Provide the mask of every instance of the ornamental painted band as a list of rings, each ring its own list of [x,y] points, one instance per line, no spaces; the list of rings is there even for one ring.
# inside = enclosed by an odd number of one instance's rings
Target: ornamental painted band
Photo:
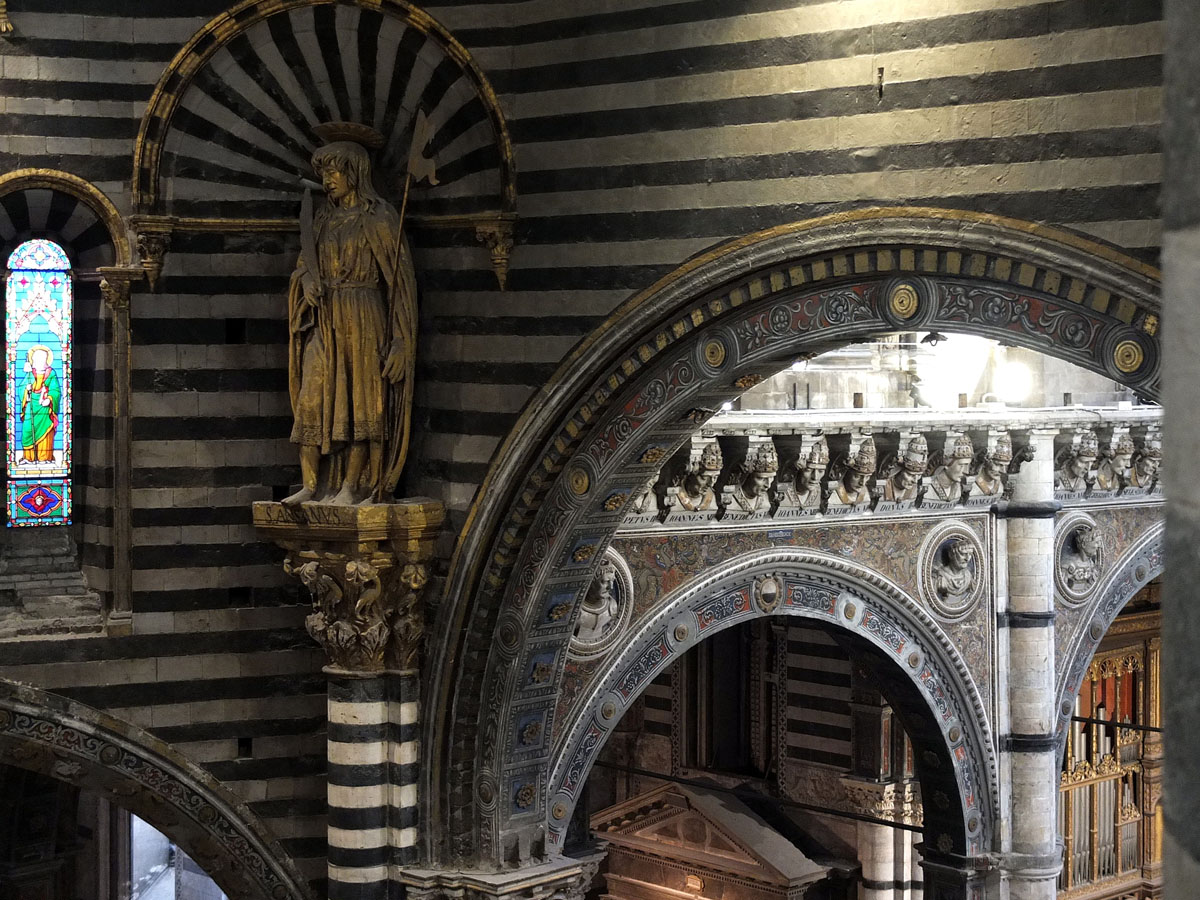
[[[289,387],[294,419],[291,441],[300,445],[302,488],[283,502],[321,501],[344,505],[391,500],[400,476],[408,449],[415,361],[416,285],[410,249],[403,236],[400,214],[374,190],[367,148],[353,141],[339,140],[319,148],[312,157],[313,168],[321,178],[328,202],[313,218],[307,197],[301,213],[301,254],[289,287]]]

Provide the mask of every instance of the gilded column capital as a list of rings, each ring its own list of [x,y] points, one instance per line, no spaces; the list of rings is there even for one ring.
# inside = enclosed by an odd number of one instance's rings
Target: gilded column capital
[[[506,290],[510,256],[514,245],[514,234],[513,221],[506,219],[497,219],[496,221],[476,225],[476,238],[489,249],[492,266],[501,290]]]
[[[100,287],[102,296],[107,306],[114,311],[129,309],[132,282],[142,280],[143,272],[140,268],[132,267],[100,267],[98,270],[101,277]]]
[[[287,550],[284,572],[299,579],[309,592],[314,610],[305,620],[308,633],[326,650],[331,670],[358,673],[418,670],[425,629],[422,595],[428,580],[435,539],[444,518],[444,506],[429,499],[409,499],[390,504],[336,505],[311,502],[293,505],[271,502],[254,503],[253,520],[259,532]]]
[[[152,291],[158,291],[162,271],[176,221],[174,217],[164,216],[138,215],[130,220],[136,236],[136,244],[141,260],[141,264]]]

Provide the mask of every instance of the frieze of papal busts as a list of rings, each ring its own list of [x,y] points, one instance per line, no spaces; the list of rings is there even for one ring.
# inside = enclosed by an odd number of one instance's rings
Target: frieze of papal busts
[[[656,472],[643,484],[632,492],[626,514],[638,516],[651,515],[658,512],[658,504],[654,489],[660,474]]]
[[[713,486],[723,466],[723,459],[719,444],[715,439],[705,444],[698,458],[692,461],[680,482],[668,492],[666,499],[669,508],[690,512],[709,511],[716,511],[717,507],[716,498]]]
[[[1079,433],[1077,440],[1065,455],[1060,466],[1055,473],[1054,483],[1055,491],[1069,493],[1083,493],[1092,485],[1094,477],[1091,473],[1098,455],[1098,438],[1092,430],[1084,430]]]
[[[771,505],[770,489],[778,470],[778,456],[772,441],[768,439],[760,444],[742,464],[742,477],[725,491],[726,508],[731,512],[750,513],[767,511]]]
[[[928,464],[928,446],[924,435],[916,435],[908,443],[903,456],[884,483],[883,494],[884,501],[902,503],[916,499],[921,477],[925,472]]]
[[[777,485],[775,490],[777,502],[780,510],[820,510],[822,503],[822,493],[821,482],[829,465],[829,451],[825,436],[818,436],[813,441],[806,454],[796,461],[794,477],[790,483],[782,482]]]
[[[1133,455],[1129,472],[1129,485],[1135,488],[1152,489],[1157,482],[1162,460],[1161,444],[1156,440],[1147,438],[1142,448]]]
[[[391,499],[407,454],[412,403],[416,325],[416,285],[411,256],[396,209],[375,189],[367,147],[355,140],[334,140],[314,152],[311,162],[324,187],[326,202],[313,216],[307,201],[301,213],[301,254],[288,291],[289,386],[294,422],[290,440],[300,446],[302,488],[284,503],[319,501],[342,505]],[[361,137],[365,129],[346,127],[347,135]],[[323,134],[340,137],[334,128]]]
[[[877,462],[877,454],[874,439],[869,434],[862,441],[856,454],[851,458],[841,479],[833,489],[830,500],[836,498],[837,504],[843,506],[858,506],[869,503],[871,499],[868,483],[868,478],[875,473]]]
[[[1000,497],[1004,494],[1008,468],[1013,458],[1012,440],[1008,432],[1003,432],[998,437],[993,448],[984,455],[971,487],[971,495],[981,497]]]
[[[1104,491],[1116,491],[1124,486],[1134,453],[1136,449],[1132,438],[1128,433],[1123,433],[1103,455],[1096,467],[1094,489]]]
[[[938,467],[930,478],[929,487],[936,499],[948,503],[957,503],[961,502],[964,483],[974,459],[974,447],[969,435],[959,434],[951,446],[949,455],[944,464]]]

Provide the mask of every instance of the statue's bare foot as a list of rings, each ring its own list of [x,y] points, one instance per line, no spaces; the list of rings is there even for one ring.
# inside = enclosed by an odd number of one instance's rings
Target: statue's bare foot
[[[302,489],[280,501],[283,505],[292,506],[297,506],[304,502],[311,501],[315,495],[315,490],[304,486]]]
[[[350,506],[356,504],[357,500],[354,490],[348,485],[343,485],[339,492],[327,502],[334,505]]]

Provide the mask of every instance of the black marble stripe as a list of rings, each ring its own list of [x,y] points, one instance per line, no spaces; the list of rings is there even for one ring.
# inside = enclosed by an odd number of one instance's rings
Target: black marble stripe
[[[196,467],[134,467],[131,480],[134,488],[177,487],[190,488],[200,484],[212,487],[242,487],[252,485],[286,487],[296,481],[298,466],[273,466],[251,467],[246,466]]]
[[[794,734],[801,734],[849,743],[851,739],[851,729],[848,722],[845,727],[841,727],[817,722],[806,721],[789,717],[787,721],[787,732]]]
[[[813,684],[819,684],[831,686],[849,686],[851,681],[850,673],[836,673],[790,665],[787,668],[787,677],[789,681]]]
[[[399,744],[418,740],[420,736],[420,724],[412,723],[402,725],[397,722],[388,722],[366,725],[353,725],[330,722],[327,729],[327,736],[329,741],[345,743],[366,743],[382,741],[389,741]],[[361,700],[345,699],[340,687],[336,698],[331,687],[330,699],[340,702],[383,702],[379,700],[373,701],[365,698]],[[384,679],[361,679],[365,681],[378,681]],[[396,703],[394,692],[391,698]]]
[[[392,882],[387,877],[377,882],[344,882],[331,878],[324,883],[324,887],[319,889],[314,882],[314,896],[326,897],[330,900],[387,900]]]
[[[209,589],[153,591],[135,591],[133,595],[133,608],[138,612],[179,612],[220,609],[247,606],[258,608],[277,606],[290,606],[308,602],[308,596],[301,597],[298,586],[260,587],[236,587],[238,576],[236,570],[230,572],[228,578],[233,586]]]
[[[1096,3],[1092,0],[1062,0],[1058,2],[1007,10],[989,10],[915,21],[876,24],[814,34],[791,35],[724,44],[699,42],[699,46],[629,55],[546,64],[492,73],[493,87],[502,94],[544,90],[546,83],[579,87],[793,64],[799,61],[835,59],[957,44],[1002,40],[1160,20],[1162,11],[1157,1],[1143,4]]]
[[[240,505],[227,507],[201,506],[175,506],[159,508],[135,507],[131,512],[132,527],[162,527],[192,525],[197,526],[228,525],[249,525],[252,521],[250,507]]]
[[[196,139],[209,142],[234,154],[254,161],[279,173],[276,177],[283,181],[296,181],[303,173],[299,165],[283,159],[242,137],[229,132],[222,127],[181,105],[176,111],[172,120],[173,128]],[[246,201],[235,201],[240,204],[245,215]],[[262,201],[255,201],[256,214],[263,215],[256,210]],[[189,148],[201,153],[203,147]]]
[[[165,440],[274,439],[286,437],[291,433],[292,416],[263,416],[255,414],[247,416],[225,417],[140,417],[134,419],[133,434],[134,440]]]
[[[46,167],[55,166],[65,169],[89,181],[118,181],[129,178],[130,168],[129,156],[110,157],[93,155],[87,152],[78,155],[62,154],[34,159],[27,155],[0,152],[0,168],[10,170],[34,164]],[[0,93],[4,93],[2,83],[0,83]]]
[[[1035,753],[1056,752],[1058,748],[1058,742],[1054,733],[1040,734],[1017,734],[1001,735],[1000,745],[1002,749],[1014,753]]]
[[[768,179],[801,175],[829,175],[876,171],[920,169],[950,165],[966,166],[1161,153],[1160,129],[1156,126],[1132,126],[1126,127],[993,138],[977,138],[877,147],[865,155],[861,149],[800,150],[751,156],[732,156],[666,162],[553,169],[518,173],[518,192],[523,195],[567,191],[604,190],[639,186],[684,185]]]
[[[27,199],[24,191],[8,193],[0,198],[0,203],[3,207],[11,223],[14,235],[18,236],[30,232],[30,211]]]
[[[418,414],[425,427],[434,432],[443,434],[486,435],[501,437],[506,436],[519,416],[515,413],[502,413],[474,410],[427,409]]]
[[[669,723],[661,723],[647,720],[642,724],[642,731],[648,734],[665,737],[670,737],[672,729]]]
[[[328,808],[326,798],[322,797],[295,797],[254,801],[247,804],[255,814],[264,819],[310,817],[324,816]],[[306,736],[308,732],[297,732]]]
[[[1023,613],[1011,612],[998,614],[998,627],[1027,628],[1046,628],[1053,627],[1057,614],[1053,611],[1041,613]]]
[[[482,483],[489,470],[489,463],[472,463],[427,458],[414,461],[414,473],[408,477],[421,484],[422,479],[435,485],[451,484],[476,486]],[[457,528],[451,528],[457,533]]]
[[[260,699],[264,698],[324,694],[324,676],[317,672],[310,675],[276,675],[264,678],[260,676],[241,678],[155,682],[150,684],[122,684],[71,688],[62,692],[71,699],[100,708],[165,705],[228,700]]]
[[[487,112],[481,100],[473,94],[470,99],[446,119],[431,138],[425,150],[427,156],[434,157],[443,149],[471,128],[488,118]]]
[[[802,639],[788,638],[787,643],[787,652],[822,658],[847,661],[848,657],[845,651],[840,647],[836,645],[810,642]]]
[[[850,707],[848,701],[805,693],[801,690],[788,690],[788,705],[796,710],[809,709],[850,717]]]
[[[435,316],[429,319],[433,333],[449,335],[521,335],[525,336],[552,335],[583,336],[605,320],[602,316],[553,315],[543,316]]]
[[[771,226],[836,212],[848,211],[884,202],[955,209],[980,210],[1026,220],[1045,220],[1047,211],[1054,211],[1054,222],[1083,222],[1116,219],[1157,219],[1160,184],[1150,183],[1075,189],[963,195],[937,195],[903,198],[882,198],[836,203],[792,203],[751,207],[724,207],[701,210],[683,209],[595,214],[581,213],[551,217],[525,218],[518,221],[519,244],[566,244],[590,241],[618,240],[622,241],[711,237],[718,239],[749,233]],[[516,268],[514,277],[524,270]]]
[[[366,787],[386,785],[392,783],[389,779],[389,762],[357,765],[351,765],[336,763],[330,763],[327,770],[329,784],[347,787]]]
[[[238,759],[223,761],[213,761],[203,764],[205,768],[215,777],[224,782],[229,782],[289,777],[293,778],[323,775],[327,766],[325,756],[313,754],[257,759]]]
[[[89,101],[108,100],[144,103],[148,101],[152,93],[153,85],[69,81],[65,80],[28,80],[3,77],[0,81],[0,94],[7,97],[36,98],[55,100],[70,100]],[[125,167],[124,176],[128,177],[129,158],[122,157]]]
[[[359,66],[359,90],[362,112],[362,121],[375,126],[376,86],[376,75],[378,60],[378,44],[384,16],[375,11],[360,8],[356,37]]]
[[[0,113],[0,133],[20,135],[35,135],[41,137],[84,137],[96,139],[126,139],[132,141],[137,134],[138,122],[130,118],[48,114]]]
[[[245,35],[240,35],[228,44],[229,53],[250,79],[259,86],[276,105],[280,111],[302,135],[310,136],[315,142],[311,123],[296,106]]]
[[[509,384],[541,387],[557,370],[557,363],[493,363],[464,361],[442,362],[425,361],[419,355],[417,366],[419,376],[427,378],[432,382],[482,384]]]
[[[336,11],[333,5],[321,5],[313,8],[317,42],[335,100],[338,105],[339,118],[343,121],[350,121],[354,120],[349,93],[341,58],[341,51],[336,20]]]
[[[208,68],[203,68],[193,81],[193,86],[215,103],[227,109],[235,118],[244,121],[275,141],[282,147],[294,154],[298,163],[306,161],[311,154],[311,146],[305,147],[296,142],[289,131],[282,128],[268,115],[248,100],[228,82],[220,79]]]
[[[276,565],[279,561],[279,550],[273,545],[263,541],[245,544],[197,544],[141,545],[133,547],[131,555],[133,568],[140,571],[160,569],[231,567],[262,565]]]
[[[253,653],[302,649],[315,649],[315,644],[300,624],[295,628],[249,629],[224,632],[199,632],[127,635],[122,637],[81,637],[70,641],[5,643],[4,664],[13,666],[38,665],[47,661],[48,653],[53,649],[55,662],[90,662],[103,660],[142,659],[164,656],[187,656],[204,654]],[[319,692],[325,694],[324,675]],[[196,685],[209,682],[198,678]]]
[[[945,106],[950,96],[962,104],[1002,101],[1150,86],[1161,83],[1162,56],[1147,56],[1005,72],[993,72],[900,83],[888,88],[880,99],[873,83],[768,96],[696,100],[677,104],[584,112],[516,120],[511,125],[514,142],[523,143],[584,139],[677,130],[838,117]]]
[[[263,391],[284,392],[288,390],[287,368],[263,368],[225,369],[133,369],[131,375],[132,390],[135,395],[134,408],[136,413],[136,394],[141,393]],[[109,390],[110,377],[103,386],[97,386],[95,390]]]
[[[293,74],[317,117],[319,122],[329,122],[336,118],[325,104],[294,33],[291,16],[296,13],[272,15],[266,20],[268,28],[281,57]]]
[[[200,318],[192,319],[135,317],[131,323],[131,329],[134,339],[139,345],[149,344],[210,345],[231,343],[227,339],[229,332],[227,323],[233,322],[242,323],[239,328],[244,327],[244,339],[233,343],[279,345],[286,344],[288,332],[286,322],[274,319],[242,318]],[[233,281],[238,276],[230,276]]]
[[[802,747],[788,747],[786,756],[791,759],[820,763],[847,769],[851,768],[851,759],[849,755]]]
[[[379,131],[388,139],[398,127],[409,128],[409,122],[398,123],[408,82],[416,75],[415,63],[418,55],[425,43],[425,37],[414,28],[405,28],[397,46],[391,80],[387,90],[383,121]],[[408,110],[405,115],[410,116],[416,111]]]
[[[75,197],[60,191],[52,191],[50,207],[46,210],[45,220],[40,226],[51,233],[60,233],[78,207],[80,202]]]
[[[166,65],[178,51],[179,45],[174,42],[160,42],[149,40],[123,41],[83,40],[27,36],[19,27],[6,37],[6,54],[82,60],[154,62]]]
[[[159,738],[169,743],[181,743],[239,738],[274,737],[300,735],[306,736],[321,733],[325,724],[325,715],[315,717],[269,718],[191,723],[183,725],[153,727],[149,729]],[[319,813],[324,811],[325,799],[312,798],[312,803],[319,804]],[[261,801],[251,806],[256,808],[260,805],[267,806],[271,801]],[[305,802],[305,798],[298,798],[291,803]]]
[[[387,702],[390,695],[388,680],[381,676],[359,678],[331,676],[329,680],[329,699],[333,702],[352,704],[361,703],[373,704]]]
[[[116,253],[112,247],[111,238],[107,225],[98,219],[76,236],[71,243],[72,248],[82,256],[98,249],[107,248],[110,259]]]
[[[349,830],[366,830],[387,827],[389,823],[388,818],[389,809],[385,806],[362,808],[345,808],[330,804],[328,808],[328,827]]]

